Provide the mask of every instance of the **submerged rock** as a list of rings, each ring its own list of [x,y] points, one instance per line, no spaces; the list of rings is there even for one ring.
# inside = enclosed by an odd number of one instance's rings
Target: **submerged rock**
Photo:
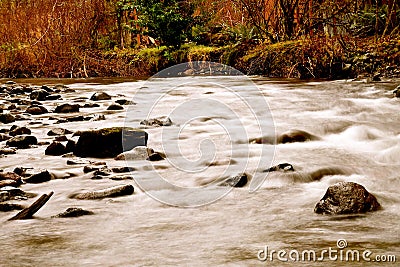
[[[321,214],[329,214],[333,215],[340,214],[350,214],[363,213],[371,211],[376,211],[381,207],[377,200],[375,196],[370,193],[361,185],[356,183],[350,182],[340,182],[329,187],[326,192],[323,198],[317,203],[315,207],[314,212]]]
[[[106,109],[109,110],[122,110],[124,109],[123,106],[122,106],[118,104],[112,104]]]
[[[114,128],[106,128],[104,129],[81,132],[78,140],[73,151],[75,155],[81,157],[110,158],[116,157],[120,153],[138,146],[146,146],[147,144],[148,134],[144,131],[131,128],[116,127]]]
[[[394,89],[393,94],[396,96],[394,97],[400,98],[400,85],[398,86]]]
[[[58,113],[70,113],[79,112],[80,106],[79,104],[63,104],[61,105],[56,107],[55,111],[53,112]]]
[[[290,130],[281,134],[277,139],[277,142],[280,144],[288,143],[301,142],[311,141],[320,140],[320,138],[314,135],[304,131],[293,129],[295,130]]]
[[[24,182],[29,183],[41,183],[46,182],[51,180],[52,176],[47,170],[45,170],[38,173],[34,174],[33,174],[29,177],[25,179],[24,178]]]
[[[12,136],[23,135],[27,135],[31,134],[31,130],[30,129],[26,127],[12,126],[9,132],[9,135]]]
[[[60,128],[53,128],[55,129],[51,129],[47,134],[49,136],[53,136],[62,135],[71,134],[72,132],[66,129]]]
[[[94,214],[93,212],[85,210],[81,208],[68,208],[66,211],[59,214],[53,217],[58,218],[65,218],[78,217],[86,215],[90,215]]]
[[[245,186],[248,182],[249,178],[248,174],[244,173],[243,173],[236,176],[229,178],[220,184],[222,186],[227,186],[240,188]]]
[[[7,124],[10,123],[15,122],[15,118],[12,114],[6,113],[4,114],[0,114],[0,122],[5,123],[3,124]]]
[[[66,148],[62,143],[58,142],[53,142],[47,147],[45,151],[45,155],[59,156],[67,153],[67,149]]]
[[[46,98],[50,93],[45,90],[41,89],[33,91],[32,91],[30,95],[30,99],[33,100],[42,101],[46,100]]]
[[[15,210],[21,210],[25,208],[25,207],[19,204],[5,203],[0,203],[0,211],[3,212],[7,212]]]
[[[14,147],[22,149],[28,148],[32,145],[36,145],[38,142],[37,143],[37,139],[35,136],[27,135],[20,135],[22,136],[17,136],[10,139],[6,142],[6,145],[12,147]]]
[[[30,114],[33,115],[39,115],[43,114],[48,113],[48,110],[44,107],[40,105],[33,105],[29,107],[28,107],[25,112]]]
[[[165,159],[165,155],[163,153],[157,152],[155,152],[150,155],[149,156],[146,160],[153,161],[160,161]]]
[[[124,152],[115,157],[115,160],[146,160],[149,156],[150,155],[154,153],[154,150],[145,146],[138,146],[129,151]]]
[[[148,126],[158,127],[165,126],[171,126],[172,124],[171,118],[164,116],[161,117],[149,119],[144,120],[140,122],[141,125]]]
[[[287,163],[282,163],[277,165],[276,165],[265,170],[262,172],[271,172],[275,171],[290,172],[294,171],[294,167],[291,164]]]
[[[134,187],[131,185],[119,185],[121,186],[117,186],[100,190],[82,193],[70,195],[72,196],[69,197],[82,200],[99,199],[129,195],[133,194],[134,192]]]
[[[90,100],[94,101],[109,100],[111,99],[111,96],[108,94],[104,92],[98,92],[100,93],[95,93],[91,96]]]

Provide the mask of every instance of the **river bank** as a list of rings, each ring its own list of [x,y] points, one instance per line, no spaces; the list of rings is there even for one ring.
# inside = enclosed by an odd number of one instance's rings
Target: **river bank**
[[[0,67],[0,77],[7,78],[75,78],[102,77],[141,77],[150,76],[167,67],[184,62],[199,61],[212,61],[232,66],[247,75],[259,75],[277,78],[323,79],[366,78],[377,80],[383,77],[388,78],[400,77],[400,71],[398,67],[400,60],[400,41],[399,36],[381,38],[377,40],[373,37],[367,38],[321,37],[305,38],[273,44],[250,41],[220,46],[207,46],[190,43],[182,45],[179,49],[168,48],[164,46],[138,49],[90,50],[75,51],[74,57],[59,58],[54,62],[35,62],[26,50],[14,51],[10,61],[4,62]]]

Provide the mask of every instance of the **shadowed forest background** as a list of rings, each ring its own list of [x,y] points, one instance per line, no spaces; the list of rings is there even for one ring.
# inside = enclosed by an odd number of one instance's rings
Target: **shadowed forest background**
[[[355,0],[332,1],[314,0],[189,0],[185,1],[173,0],[119,0],[1,0],[0,5],[0,76],[12,78],[19,77],[54,77],[65,78],[111,76],[149,76],[166,67],[187,61],[208,60],[230,65],[248,74],[266,75],[272,77],[311,78],[347,78],[361,75],[374,77],[385,76],[390,77],[399,76],[400,48],[399,30],[400,14],[399,2],[394,0],[369,1]]]

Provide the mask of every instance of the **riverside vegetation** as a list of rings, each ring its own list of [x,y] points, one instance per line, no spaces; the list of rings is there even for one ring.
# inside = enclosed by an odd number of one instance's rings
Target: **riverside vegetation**
[[[0,76],[9,78],[30,77],[51,77],[68,78],[72,77],[137,76],[149,76],[171,65],[191,61],[213,61],[233,66],[246,74],[288,78],[351,78],[363,75],[378,80],[382,76],[399,78],[400,44],[399,33],[400,7],[398,1],[391,0],[371,1],[358,1],[266,0],[262,1],[248,0],[221,1],[203,0],[181,1],[177,0],[159,1],[128,0],[54,1],[47,0],[25,1],[6,0],[0,2]]]

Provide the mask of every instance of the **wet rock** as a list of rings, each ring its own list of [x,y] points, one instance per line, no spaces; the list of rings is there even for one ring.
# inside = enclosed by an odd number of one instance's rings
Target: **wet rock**
[[[394,97],[400,98],[400,85],[398,86],[394,89],[393,94],[396,96]]]
[[[4,114],[0,114],[0,122],[4,123],[5,124],[11,123],[15,122],[15,118],[12,114],[6,113]]]
[[[55,216],[53,217],[60,218],[65,218],[78,217],[86,215],[90,215],[94,214],[93,212],[85,210],[81,208],[68,208],[66,211]]]
[[[24,179],[24,182],[29,183],[36,183],[34,184],[46,182],[51,180],[52,176],[47,170],[45,170],[38,173],[34,174],[33,174],[29,177]]]
[[[19,167],[15,167],[17,168],[14,168],[13,172],[21,176],[26,177],[31,175],[32,174],[27,174],[28,169],[29,170],[31,170],[34,168]]]
[[[277,142],[281,144],[287,143],[302,142],[318,140],[320,140],[320,138],[314,135],[304,131],[300,130],[290,130],[288,131],[283,133],[278,137]]]
[[[69,87],[63,84],[57,84],[53,86],[53,89],[58,90],[64,90],[69,88]]]
[[[79,112],[80,105],[78,104],[63,104],[61,105],[56,107],[55,111],[53,112],[58,113],[70,113]]]
[[[118,104],[112,104],[106,109],[109,110],[122,110],[124,109],[123,106],[122,106]]]
[[[350,182],[340,182],[329,187],[326,192],[324,196],[316,205],[314,211],[319,214],[328,214],[332,215],[341,214],[352,214],[363,213],[371,211],[376,211],[381,207],[377,200],[375,196],[370,193],[361,185],[356,183]]]
[[[13,138],[11,136],[4,134],[0,134],[0,142],[3,141],[10,140],[8,139]]]
[[[31,193],[26,193],[20,189],[15,187],[9,186],[4,187],[0,188],[0,202],[2,202],[12,200],[25,200],[29,197],[33,197],[36,195]]]
[[[80,165],[89,164],[90,162],[86,160],[78,159],[70,159],[72,160],[67,160],[66,164],[69,165]]]
[[[47,92],[52,93],[53,91],[52,87],[51,89],[49,85],[42,85],[41,88],[42,89],[46,91]]]
[[[59,142],[53,142],[47,147],[45,151],[45,155],[59,156],[64,154],[67,153],[66,147],[61,143]]]
[[[9,135],[12,136],[23,135],[27,135],[31,134],[31,130],[30,129],[26,127],[12,126],[9,132]]]
[[[87,103],[85,104],[84,104],[83,108],[93,108],[100,107],[100,105],[96,103]]]
[[[74,155],[81,157],[110,158],[116,157],[120,153],[138,146],[146,146],[148,137],[147,133],[143,131],[131,128],[114,127],[116,128],[108,128],[97,130],[81,132],[77,143],[74,150]],[[124,146],[121,144],[124,143]]]
[[[227,186],[240,188],[245,186],[248,182],[249,178],[248,174],[244,173],[243,173],[236,176],[229,178],[220,184],[222,186]]]
[[[165,155],[163,153],[157,152],[155,152],[151,154],[146,160],[153,161],[160,161],[165,159]]]
[[[13,187],[17,187],[21,184],[14,180],[0,180],[0,188],[6,187],[9,186]]]
[[[112,172],[117,173],[125,173],[130,172],[135,170],[134,168],[130,167],[113,167],[115,168],[111,168]]]
[[[161,117],[144,120],[140,122],[140,125],[156,127],[167,126],[171,126],[172,124],[171,118],[164,116]]]
[[[11,147],[15,147],[20,149],[24,149],[28,148],[32,145],[34,145],[38,144],[37,139],[35,136],[27,135],[20,135],[22,136],[17,136],[10,139],[6,142],[6,145]]]
[[[15,85],[16,83],[16,82],[9,80],[11,81],[7,81],[3,84],[8,85]]]
[[[98,92],[100,93],[95,93],[91,96],[90,100],[94,101],[109,100],[111,99],[111,96],[108,94],[104,92]]]
[[[41,101],[45,101],[47,96],[49,95],[49,92],[45,91],[47,90],[40,89],[38,90],[32,91],[30,95],[30,99],[33,100]]]
[[[76,194],[71,195],[70,198],[73,198],[82,200],[99,199],[115,197],[130,195],[134,193],[134,187],[131,185],[119,185],[121,186],[117,186],[100,190]]]
[[[51,129],[47,134],[48,136],[52,136],[63,135],[72,134],[72,132],[66,129],[60,128],[53,128],[55,129]]]
[[[146,160],[149,156],[150,155],[154,153],[154,150],[145,146],[138,146],[129,151],[124,152],[120,154],[113,159],[117,160]]]
[[[60,136],[56,136],[54,139],[55,142],[64,142],[68,141],[68,138],[64,135]]]
[[[22,177],[19,175],[13,172],[0,172],[0,181],[4,181],[11,180],[17,182],[18,184],[19,185],[23,183],[22,181]]]
[[[68,140],[66,146],[66,152],[73,152],[75,148],[76,144],[75,141],[71,140]]]
[[[5,155],[16,154],[16,150],[12,148],[0,148],[0,155]]]
[[[83,171],[84,173],[88,173],[96,171],[103,169],[107,169],[107,167],[106,166],[96,165],[86,165],[88,166],[84,166]]]
[[[47,100],[52,101],[57,100],[62,98],[61,95],[49,95],[44,99]]]
[[[116,100],[115,102],[120,105],[135,105],[135,103],[131,101],[124,99],[118,99],[120,100]]]
[[[17,210],[21,210],[25,208],[25,207],[19,204],[5,203],[0,203],[0,212],[7,212]]]
[[[287,163],[283,163],[279,164],[263,171],[264,172],[272,172],[276,171],[287,172],[292,172],[294,171],[294,167],[291,164]]]
[[[44,107],[40,105],[33,105],[29,107],[28,107],[25,112],[30,114],[33,115],[39,115],[43,114],[48,113],[48,110]]]

